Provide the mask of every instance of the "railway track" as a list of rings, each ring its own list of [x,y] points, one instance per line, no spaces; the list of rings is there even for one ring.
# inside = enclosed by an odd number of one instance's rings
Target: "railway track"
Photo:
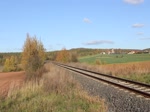
[[[77,73],[81,73],[79,74],[84,75],[86,76],[97,80],[102,81],[111,85],[117,86],[118,87],[129,91],[142,96],[148,98],[150,98],[150,85],[148,84],[138,82],[125,79],[109,75],[96,72],[92,71],[79,68],[63,64],[55,62],[51,62],[54,64],[58,66],[69,70]]]

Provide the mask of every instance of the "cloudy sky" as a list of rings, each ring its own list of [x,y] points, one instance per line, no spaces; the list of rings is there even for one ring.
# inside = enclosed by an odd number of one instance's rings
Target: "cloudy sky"
[[[36,35],[36,37],[42,41],[47,51],[59,50],[65,47],[67,49],[83,47],[86,48],[123,48],[144,49],[150,47],[150,0],[0,0],[0,52],[20,52],[23,46],[26,36],[27,32],[32,36]]]

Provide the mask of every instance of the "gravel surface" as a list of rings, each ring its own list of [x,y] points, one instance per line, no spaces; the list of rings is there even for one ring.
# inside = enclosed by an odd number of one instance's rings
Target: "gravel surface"
[[[88,78],[85,76],[80,75],[76,73],[72,73],[71,71],[71,75],[82,85],[83,89],[87,91],[90,95],[96,96],[100,96],[98,97],[105,99],[106,103],[107,106],[108,104],[108,112],[150,112],[150,99],[147,99],[140,96],[138,96],[130,92],[123,90],[120,89],[105,83]]]

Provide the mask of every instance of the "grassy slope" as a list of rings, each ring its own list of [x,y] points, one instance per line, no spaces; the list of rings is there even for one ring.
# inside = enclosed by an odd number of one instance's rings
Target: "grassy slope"
[[[99,60],[107,64],[122,63],[134,62],[145,61],[150,61],[150,54],[136,54],[130,55],[132,54],[128,55],[130,54],[118,55],[114,55],[116,54],[112,55],[114,54],[110,55],[100,55],[88,56],[79,58],[79,61],[82,62],[88,63],[90,64],[94,64],[96,60]]]
[[[150,84],[150,61],[143,61],[139,62],[135,62],[125,63],[109,64],[100,65],[83,63],[75,63],[71,65],[73,66],[80,67],[86,69],[91,70],[102,73],[112,75],[114,76],[126,78],[132,80],[141,82]]]
[[[21,89],[17,90],[16,89],[10,90],[8,95],[5,99],[1,99],[0,102],[0,112],[86,112],[105,112],[106,110],[104,106],[104,102],[99,100],[98,98],[91,97],[86,94],[88,93],[83,92],[78,85],[69,75],[68,72],[60,70],[59,68],[56,69],[55,67],[49,66],[50,70],[50,72],[44,75],[40,82],[34,82],[32,81],[25,84]]]
[[[150,61],[142,61],[140,62],[135,62],[125,63],[113,64],[109,64],[103,65],[102,64],[101,69],[104,71],[108,74],[111,73],[112,75],[128,79],[136,81],[145,83],[150,84]]]

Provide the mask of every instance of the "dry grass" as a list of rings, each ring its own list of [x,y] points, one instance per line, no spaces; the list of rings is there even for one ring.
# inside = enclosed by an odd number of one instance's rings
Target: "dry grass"
[[[112,72],[112,75],[118,75],[116,76],[120,75],[124,75],[137,74],[149,74],[150,72],[150,61],[148,62],[136,62],[132,63],[118,64],[113,64],[100,66],[100,67],[103,71],[103,72],[107,73]]]
[[[142,82],[147,83],[149,83],[150,85],[150,61],[147,61],[143,62],[138,62],[128,63],[114,64],[98,65],[94,65],[84,64],[86,63],[82,64],[81,63],[75,64],[71,64],[71,65],[84,68],[87,69],[88,69],[102,73],[103,73],[115,76],[126,78],[133,80]]]
[[[45,65],[49,70],[50,71],[43,75],[41,80],[35,80],[26,82],[21,89],[17,88],[11,87],[6,98],[0,100],[0,108],[1,112],[18,112],[22,111],[39,112],[86,112],[105,112],[106,108],[104,104],[104,101],[99,99],[98,97],[94,97],[88,96],[87,92],[82,91],[78,83],[75,81],[73,79],[69,74],[70,73],[66,71],[59,68],[57,68],[49,64]]]
[[[44,81],[44,85],[47,85],[45,86],[44,86],[44,90],[48,92],[54,92],[54,91],[58,93],[62,93],[62,94],[67,92],[69,88],[67,87],[70,87],[70,89],[76,86],[76,84],[72,78],[73,77],[68,76],[67,73],[68,75],[67,71],[63,70],[60,70],[60,68],[55,69],[57,68],[53,66],[55,65],[51,66],[50,68],[50,72],[46,73],[43,77]]]

